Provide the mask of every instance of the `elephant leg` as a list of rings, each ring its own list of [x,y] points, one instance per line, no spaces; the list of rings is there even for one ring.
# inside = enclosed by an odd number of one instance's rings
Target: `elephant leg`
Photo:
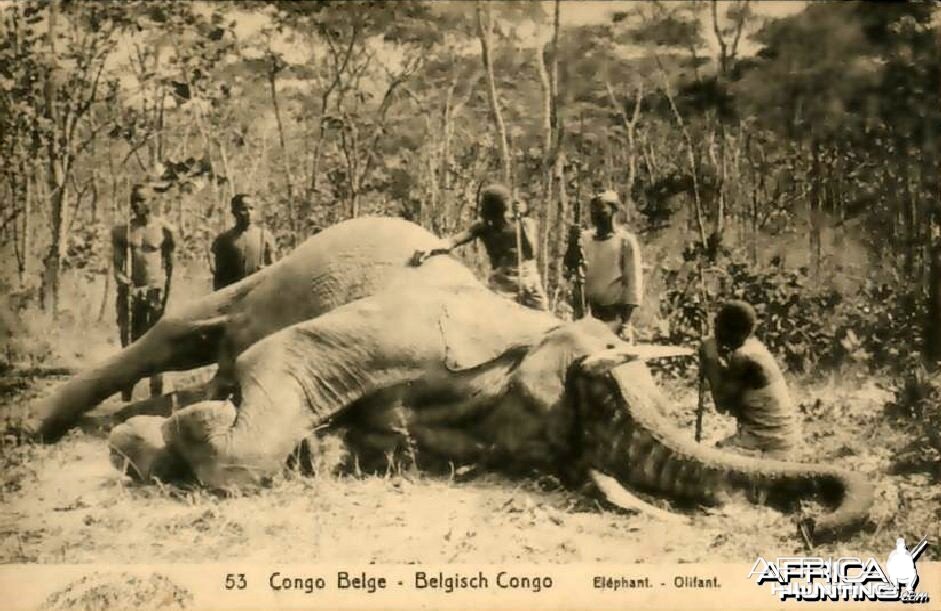
[[[198,480],[210,487],[223,488],[238,487],[260,483],[283,468],[288,457],[315,428],[314,416],[307,404],[296,395],[298,389],[287,380],[279,378],[271,385],[262,384],[252,388],[239,406],[228,400],[209,400],[196,403],[174,413],[163,425],[163,436],[168,448],[186,459]],[[258,394],[264,395],[270,410],[253,408],[252,401],[257,406]]]
[[[408,442],[405,436],[399,432],[351,429],[347,432],[347,440],[356,461],[362,471],[373,473],[377,473],[389,468],[391,463],[402,462],[408,447]]]
[[[57,389],[51,397],[35,406],[32,418],[24,424],[25,431],[44,441],[54,441],[66,433],[82,415],[109,397],[141,379],[163,371],[191,369],[210,364],[217,353],[217,347],[224,333],[227,316],[212,316],[197,320],[167,317],[162,319],[142,337],[120,352],[102,363],[79,374]]]
[[[489,446],[474,435],[456,428],[432,427],[416,424],[411,427],[409,432],[414,437],[420,452],[432,454],[442,460],[459,464],[478,462],[487,455]]]
[[[390,462],[420,465],[423,469],[442,470],[450,464],[465,464],[478,462],[488,457],[487,453],[488,447],[472,435],[459,430],[440,427],[431,427],[415,424],[411,424],[407,431],[397,430],[373,430],[351,429],[348,434],[348,440],[362,470],[369,472],[378,472],[389,468]]]
[[[180,480],[190,476],[190,470],[185,461],[177,454],[168,449],[164,440],[162,428],[166,419],[160,416],[146,415],[138,415],[116,426],[109,435],[108,444],[111,463],[119,470],[138,481],[149,482],[154,478],[164,481]]]
[[[474,332],[473,322],[479,319],[479,308],[461,307],[463,300],[449,291],[429,291],[413,294],[389,294],[358,300],[316,318],[287,328],[256,343],[237,358],[234,369],[235,390],[232,401],[205,401],[180,410],[163,426],[167,442],[189,461],[198,478],[206,484],[219,487],[249,483],[279,470],[300,441],[317,427],[345,417],[356,404],[394,388],[405,388],[430,376],[445,379],[451,375],[445,364],[457,358],[466,363],[473,354],[481,357],[471,365],[501,356],[506,344],[505,338],[492,339]],[[465,295],[484,305],[499,299],[481,290]],[[546,324],[541,316],[532,325],[532,335]],[[498,316],[517,309],[499,303]]]
[[[277,423],[258,432],[259,445],[235,444],[224,433],[232,428],[239,413],[231,401],[201,400],[174,412],[167,418],[150,415],[136,415],[113,429],[108,439],[113,464],[140,481],[149,481],[152,477],[170,479],[190,473],[204,485],[222,489],[257,484],[282,468],[291,452],[298,447],[312,430],[309,413],[299,410],[292,414],[287,410],[282,410]]]
[[[349,429],[331,427],[330,429],[311,434],[304,438],[287,460],[287,469],[297,471],[306,476],[324,476],[340,474],[351,462],[352,452],[350,448]]]

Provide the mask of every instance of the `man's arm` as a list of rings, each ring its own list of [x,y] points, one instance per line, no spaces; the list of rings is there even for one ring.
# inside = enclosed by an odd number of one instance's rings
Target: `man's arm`
[[[165,223],[163,228],[164,234],[164,238],[161,249],[163,264],[166,274],[163,298],[163,305],[166,306],[169,295],[173,270],[173,259],[175,247],[175,233],[172,227]]]
[[[164,268],[166,270],[168,278],[172,275],[173,263],[173,257],[175,249],[175,244],[176,240],[175,236],[175,232],[172,226],[165,224],[163,228],[164,237],[161,249]]]
[[[631,233],[625,232],[622,242],[621,271],[622,281],[627,299],[626,304],[638,306],[642,303],[643,295],[643,271],[640,247],[636,237]]]
[[[125,226],[115,226],[112,231],[112,239],[114,278],[118,284],[130,284],[130,279],[128,276],[126,268],[127,262],[128,228]]]
[[[744,389],[735,366],[719,356],[714,337],[704,341],[700,349],[700,366],[710,386],[717,412],[730,414],[737,417]]]
[[[213,241],[211,247],[211,257],[213,264],[211,269],[213,277],[213,291],[218,290],[225,287],[225,276],[227,272],[228,265],[227,258],[229,249],[226,244],[226,237],[227,233],[224,232],[216,237]]]
[[[470,242],[478,237],[483,228],[483,223],[477,222],[464,231],[453,235],[447,238],[448,245],[445,252],[450,252],[450,250]]]
[[[275,248],[273,235],[268,230],[263,230],[264,241],[263,248],[263,265],[268,266],[274,263],[275,259]]]
[[[419,266],[428,258],[435,255],[450,253],[455,248],[476,239],[479,235],[484,225],[478,222],[474,224],[465,231],[455,234],[446,239],[446,246],[435,248],[428,251],[420,250],[416,250],[411,259],[410,263],[414,266]]]

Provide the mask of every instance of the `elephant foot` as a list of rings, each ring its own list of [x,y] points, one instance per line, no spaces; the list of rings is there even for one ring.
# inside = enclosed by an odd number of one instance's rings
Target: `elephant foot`
[[[136,415],[113,429],[108,440],[111,464],[137,481],[146,482],[157,479],[165,482],[194,479],[206,486],[222,492],[239,491],[266,483],[289,463],[290,452],[270,452],[270,447],[256,430],[244,435],[236,435],[233,427],[238,412],[230,401],[201,401],[175,412],[168,418],[150,415]],[[319,472],[331,470],[308,455],[302,465]],[[294,456],[295,464],[302,456],[296,451]]]
[[[184,407],[206,399],[209,395],[209,388],[205,386],[176,390],[167,394],[136,402],[126,404],[110,416],[111,421],[117,423],[123,422],[133,417],[143,415],[168,417],[174,412]]]
[[[163,436],[162,427],[167,419],[157,416],[136,416],[114,428],[109,436],[108,442],[111,464],[138,482],[149,482],[153,479],[167,482],[187,479],[190,475],[190,471],[183,459],[167,447]]]
[[[344,429],[325,433],[316,433],[305,437],[288,457],[286,464],[288,470],[297,472],[306,477],[332,477],[351,470],[352,454],[345,438],[347,433]]]
[[[282,452],[277,449],[277,444],[270,444],[265,436],[271,434],[271,428],[253,429],[249,426],[240,434],[233,429],[237,414],[236,408],[230,401],[213,400],[199,402],[176,412],[162,424],[162,434],[168,448],[185,459],[195,476],[203,485],[223,491],[241,489],[265,483],[275,474],[281,471],[295,443]]]

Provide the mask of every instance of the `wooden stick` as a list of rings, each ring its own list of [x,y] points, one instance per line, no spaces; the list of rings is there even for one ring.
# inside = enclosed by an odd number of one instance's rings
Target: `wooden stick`
[[[702,438],[702,433],[703,417],[705,406],[705,380],[704,369],[701,361],[700,360],[698,375],[698,403],[695,426],[695,441],[700,442]]]

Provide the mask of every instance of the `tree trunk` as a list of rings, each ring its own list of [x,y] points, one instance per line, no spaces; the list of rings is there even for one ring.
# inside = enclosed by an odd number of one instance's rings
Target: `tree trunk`
[[[934,118],[930,114],[924,132],[924,143],[922,149],[922,178],[925,190],[929,195],[930,206],[927,241],[930,251],[930,260],[928,280],[928,304],[923,336],[924,347],[923,354],[926,365],[934,371],[941,365],[941,182],[938,177],[941,173],[941,164],[936,137]]]
[[[25,188],[23,204],[22,221],[22,232],[20,252],[21,252],[21,259],[18,267],[21,284],[30,276],[31,270],[30,264],[32,245],[32,228],[31,224],[32,216],[32,203],[34,195],[33,190],[33,178],[32,173],[27,170],[27,165],[25,162],[20,166],[23,168],[22,175],[22,179],[25,183]]]
[[[564,266],[560,264],[561,255],[565,252],[567,235],[564,229],[564,224],[568,216],[568,204],[566,187],[565,158],[565,152],[559,151],[556,157],[556,170],[558,182],[559,203],[558,214],[558,230],[556,233],[556,244],[552,259],[558,263],[555,270],[555,282],[551,287],[547,287],[547,291],[550,295],[554,294],[556,289],[562,286],[564,274]],[[577,218],[574,222],[578,222]]]
[[[282,161],[286,175],[288,203],[287,211],[289,224],[292,234],[296,233],[293,186],[294,182],[288,153],[286,147],[283,124],[276,89],[276,84],[277,66],[273,64],[269,70],[269,82],[271,99],[278,129],[279,141],[281,149]],[[272,63],[277,60],[272,56]],[[295,234],[294,239],[298,237]]]
[[[927,317],[925,322],[924,343],[924,351],[926,363],[933,368],[937,368],[941,362],[941,218],[941,214],[936,209],[932,226],[932,239],[928,299]]]
[[[766,191],[765,186],[766,176],[764,171],[765,161],[765,154],[762,146],[759,142],[757,157],[752,157],[750,149],[746,151],[746,155],[752,160],[751,165],[753,171],[752,182],[752,191],[751,208],[749,212],[750,220],[750,232],[749,247],[750,259],[753,265],[757,265],[758,261],[759,211],[759,204],[760,200]]]
[[[905,216],[905,247],[904,270],[906,278],[913,280],[917,279],[916,268],[917,251],[919,244],[918,236],[919,230],[919,223],[917,205],[915,194],[916,190],[911,188],[911,169],[908,154],[904,147],[904,143],[900,143],[902,147],[901,167],[899,173],[899,180],[901,184],[900,195]]]
[[[545,228],[546,244],[542,252],[545,273],[543,277],[548,285],[548,267],[551,256],[547,244],[552,225],[552,184],[551,167],[553,163],[559,163],[559,204],[554,223],[559,247],[556,252],[554,259],[558,268],[557,275],[558,279],[552,292],[547,292],[550,296],[550,307],[555,308],[555,297],[561,284],[562,269],[561,258],[564,251],[564,242],[566,238],[567,204],[564,154],[562,150],[563,140],[563,125],[561,115],[559,89],[559,46],[560,24],[560,0],[556,0],[554,8],[553,29],[551,52],[551,62],[547,69],[549,77],[549,128],[548,141],[550,145],[550,154],[546,161],[547,195],[545,214]],[[580,219],[574,219],[577,224]]]
[[[822,166],[820,158],[820,145],[816,139],[811,140],[811,191],[809,201],[809,221],[810,225],[809,240],[811,267],[815,276],[819,276],[821,260],[821,215],[822,183],[823,177],[821,176]]]
[[[156,139],[156,151],[157,161],[162,163],[165,158],[165,141],[164,137],[165,117],[165,106],[166,92],[165,88],[162,84],[159,88],[157,111],[157,119],[156,126],[157,130]],[[156,52],[154,60],[155,67],[154,70],[156,74],[159,69],[159,52]]]
[[[606,126],[601,130],[600,138],[603,144],[602,148],[603,160],[602,166],[603,168],[603,184],[605,190],[610,190],[614,188],[612,177],[614,164],[612,155],[610,135]]]
[[[230,171],[226,147],[222,138],[217,138],[216,142],[220,157],[224,174],[227,178],[226,186],[223,195],[223,208],[225,208],[226,200],[230,201],[238,193],[235,173]]]
[[[636,182],[637,170],[637,162],[636,129],[640,114],[644,89],[643,82],[640,82],[637,88],[634,101],[634,106],[631,118],[629,119],[616,98],[614,89],[607,79],[605,83],[610,103],[614,112],[620,115],[626,132],[627,140],[627,166],[628,172],[626,188],[625,208],[629,216],[636,214],[636,203],[633,196],[633,189]],[[652,168],[647,168],[650,173]]]
[[[625,202],[629,215],[635,215],[637,212],[637,204],[634,197],[634,187],[636,182],[637,172],[637,161],[636,128],[640,113],[643,96],[643,84],[641,83],[638,87],[635,100],[635,104],[633,116],[631,120],[628,124],[627,134],[628,178],[626,188],[626,200]]]
[[[693,193],[694,214],[702,247],[706,248],[706,233],[699,180],[698,165],[696,161],[696,151],[688,128],[679,111],[670,87],[668,78],[658,56],[655,55],[662,83],[663,90],[667,98],[675,119],[682,132],[687,151],[687,159],[692,181]]]
[[[452,218],[450,168],[451,170],[451,151],[450,147],[452,124],[451,119],[452,103],[456,81],[451,82],[442,110],[441,125],[441,150],[439,162],[439,199],[441,203],[443,218],[439,219],[439,230],[450,232],[455,223]]]
[[[67,238],[65,230],[68,225],[68,185],[65,179],[67,172],[60,160],[51,158],[49,171],[48,184],[50,195],[51,217],[51,245],[45,260],[44,289],[44,294],[50,298],[51,311],[54,317],[58,318],[60,299],[60,276],[61,262],[66,252]]]
[[[486,28],[484,24],[484,5],[482,0],[478,0],[476,7],[476,20],[477,30],[480,42],[483,65],[486,72],[488,87],[488,100],[492,117],[497,134],[497,143],[501,159],[503,180],[510,188],[510,155],[505,124],[503,118],[497,92],[490,47],[490,39],[492,24],[488,15]]]
[[[717,161],[718,179],[714,230],[710,252],[714,261],[717,255],[724,237],[727,204],[726,199],[727,164],[726,135],[725,125],[717,119],[718,127],[716,137],[718,141]]]
[[[551,229],[552,211],[553,157],[552,105],[553,99],[550,72],[546,62],[546,53],[554,53],[554,49],[550,50],[545,47],[536,47],[537,63],[543,95],[543,115],[542,119],[543,139],[543,166],[542,189],[544,216],[544,225],[542,229],[541,252],[543,258],[542,263],[542,272],[543,278],[549,279],[549,237]]]
[[[60,121],[60,110],[58,106],[58,87],[55,73],[58,69],[55,45],[55,34],[59,9],[59,1],[55,0],[49,4],[47,42],[52,63],[47,72],[45,86],[46,117],[50,122],[52,129],[48,144],[47,180],[50,209],[51,246],[44,260],[43,294],[46,298],[44,302],[46,307],[50,307],[54,317],[58,317],[60,280],[59,276],[61,261],[65,252],[66,240],[64,233],[67,223],[65,216],[68,210],[68,152],[62,149],[69,144],[64,142],[66,135],[64,126],[68,121]]]

